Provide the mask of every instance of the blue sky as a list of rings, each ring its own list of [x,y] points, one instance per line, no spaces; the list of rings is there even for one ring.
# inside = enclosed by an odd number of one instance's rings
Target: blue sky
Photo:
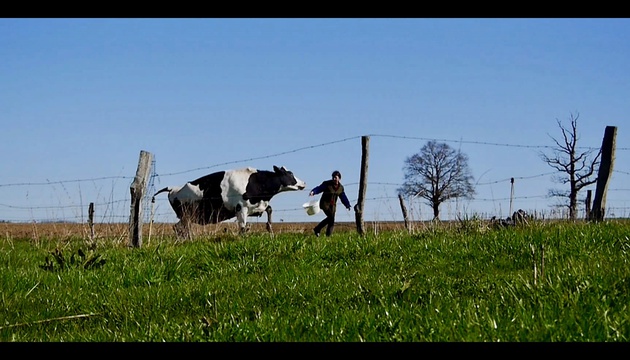
[[[215,171],[251,166],[265,170],[284,165],[309,184],[306,191],[280,194],[273,198],[274,221],[320,221],[324,215],[307,216],[300,205],[309,200],[308,190],[328,178],[333,170],[341,170],[350,202],[357,203],[361,158],[361,136],[371,136],[365,221],[403,220],[395,189],[403,182],[404,159],[416,153],[430,138],[445,142],[467,154],[476,185],[476,199],[442,204],[442,219],[454,218],[458,214],[507,217],[510,208],[510,178],[515,177],[513,210],[549,212],[557,201],[546,197],[548,189],[564,187],[551,181],[553,171],[538,155],[561,136],[556,120],[568,125],[571,114],[578,115],[579,146],[600,147],[606,126],[617,126],[617,152],[606,204],[616,216],[630,216],[629,156],[630,68],[630,18],[555,18],[507,19],[446,18],[434,19],[337,18],[159,19],[106,18],[6,18],[0,19],[0,116],[2,127],[0,174],[0,219],[15,221],[67,220],[84,222],[89,202],[94,202],[98,222],[128,221],[130,189],[141,149],[155,156],[154,189],[180,184]],[[156,199],[156,221],[176,222],[165,196]],[[431,219],[431,210],[419,200],[408,203],[414,219]],[[337,221],[354,221],[354,215],[341,209]]]

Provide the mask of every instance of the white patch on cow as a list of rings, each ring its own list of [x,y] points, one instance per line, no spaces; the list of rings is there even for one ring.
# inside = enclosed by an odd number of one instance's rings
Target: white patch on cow
[[[259,214],[265,211],[265,210],[269,205],[269,201],[260,201],[259,203],[255,204],[251,204],[248,199],[247,203],[249,204],[248,208],[249,210],[248,215],[257,214]]]
[[[250,175],[257,172],[257,170],[250,167],[242,169],[226,171],[223,179],[220,184],[223,203],[226,208],[233,211],[239,204],[243,207],[248,209],[248,215],[249,213],[249,207],[252,207],[248,200],[246,203],[241,196],[246,192],[246,189]]]
[[[193,202],[202,199],[203,195],[203,191],[201,191],[197,185],[193,185],[187,182],[183,187],[179,188],[176,187],[171,190],[168,195],[169,200],[172,204],[176,199],[183,203],[189,202]]]

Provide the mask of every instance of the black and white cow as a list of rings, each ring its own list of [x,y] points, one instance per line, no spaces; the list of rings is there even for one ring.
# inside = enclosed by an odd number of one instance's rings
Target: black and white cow
[[[163,192],[168,192],[168,200],[180,221],[174,227],[178,236],[190,237],[189,228],[190,223],[205,225],[218,223],[236,217],[241,232],[246,231],[246,217],[251,216],[262,216],[262,212],[267,212],[267,230],[271,233],[271,207],[269,203],[273,196],[281,192],[302,190],[306,187],[306,183],[295,176],[284,167],[273,166],[274,171],[260,170],[251,167],[235,170],[221,171],[210,174],[189,182],[180,187],[166,187],[155,193],[154,197]]]

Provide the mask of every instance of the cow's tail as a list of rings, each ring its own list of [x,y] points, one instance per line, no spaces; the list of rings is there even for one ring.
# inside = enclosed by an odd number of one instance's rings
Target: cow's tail
[[[166,187],[158,191],[154,194],[152,198],[152,202],[155,202],[155,197],[159,194],[163,192],[170,192],[171,190],[171,188],[170,187]]]

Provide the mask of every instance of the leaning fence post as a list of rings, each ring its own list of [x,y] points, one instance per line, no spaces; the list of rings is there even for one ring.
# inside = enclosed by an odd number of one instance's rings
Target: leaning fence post
[[[595,195],[591,212],[591,219],[595,221],[601,221],[604,219],[605,213],[606,198],[609,180],[612,174],[615,156],[616,138],[617,127],[613,126],[606,126],[601,148],[601,159],[598,174]]]
[[[147,186],[152,160],[152,154],[143,150],[141,150],[136,175],[130,187],[131,197],[131,204],[129,226],[130,242],[130,246],[138,248],[142,246],[142,212],[143,214],[142,200]]]
[[[398,194],[399,201],[401,209],[403,215],[405,230],[406,228],[407,232],[411,232],[410,225],[409,227],[409,222],[407,210],[403,199],[402,194]]]
[[[367,185],[368,162],[369,156],[369,136],[362,136],[362,153],[361,170],[360,179],[358,200],[354,207],[355,213],[355,219],[357,230],[360,235],[364,235],[364,223],[363,214],[365,197]]]

